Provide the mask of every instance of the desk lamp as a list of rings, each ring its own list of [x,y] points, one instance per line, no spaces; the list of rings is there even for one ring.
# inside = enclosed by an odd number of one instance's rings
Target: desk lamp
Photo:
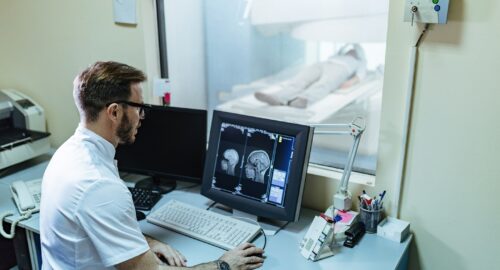
[[[362,134],[364,132],[366,125],[364,119],[361,117],[356,117],[350,124],[315,124],[310,126],[316,127],[315,128],[314,134],[325,135],[351,135],[354,140],[351,148],[348,157],[337,192],[333,195],[333,207],[339,210],[346,211],[350,210],[352,203],[352,196],[348,189],[348,184],[354,161]],[[340,129],[349,129],[344,131]]]

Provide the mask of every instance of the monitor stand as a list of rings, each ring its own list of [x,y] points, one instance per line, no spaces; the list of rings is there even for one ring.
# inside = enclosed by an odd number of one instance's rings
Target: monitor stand
[[[232,216],[237,219],[245,221],[246,219],[250,223],[254,224],[258,223],[263,230],[266,235],[272,236],[276,234],[290,222],[284,221],[274,220],[266,218],[260,217],[241,211],[230,208],[221,204],[217,204],[215,208],[218,208],[225,211],[230,212],[232,211]]]
[[[135,184],[135,187],[142,188],[154,189],[157,190],[163,194],[165,194],[175,190],[177,183],[176,185],[176,180],[168,179],[160,177],[154,176],[152,176],[145,179],[141,180]]]

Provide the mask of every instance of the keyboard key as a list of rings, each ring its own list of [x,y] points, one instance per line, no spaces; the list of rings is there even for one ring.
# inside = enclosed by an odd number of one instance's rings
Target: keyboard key
[[[140,210],[147,211],[151,210],[154,205],[161,199],[162,195],[161,193],[156,190],[143,188],[131,188],[129,187],[136,210]]]

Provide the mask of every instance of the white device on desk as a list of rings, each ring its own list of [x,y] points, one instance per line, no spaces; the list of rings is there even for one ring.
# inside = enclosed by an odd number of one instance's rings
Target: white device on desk
[[[302,256],[313,261],[315,261],[331,256],[335,254],[333,247],[334,227],[330,224],[322,217],[316,216],[310,226],[306,234],[300,244],[300,251]]]
[[[50,150],[49,133],[46,132],[45,121],[45,116],[43,108],[27,96],[17,91],[10,89],[0,90],[0,169],[2,169],[26,160],[46,153]]]
[[[14,236],[15,228],[18,222],[25,220],[30,218],[32,214],[38,212],[40,208],[41,190],[41,183],[42,179],[36,179],[29,181],[17,181],[12,184],[11,187],[12,196],[15,203],[21,216],[19,219],[15,220],[12,224],[10,233],[6,233],[3,229],[3,226],[0,226],[0,231],[1,235],[11,240]],[[0,220],[3,221],[5,217],[13,215],[10,211],[1,215],[0,216]]]
[[[196,239],[222,248],[228,250],[232,249],[241,244],[253,240],[259,233],[262,229],[257,225],[252,224],[230,217],[210,211],[198,208],[185,203],[174,200],[170,201],[157,210],[156,210],[147,217],[148,222],[161,226],[186,235]]]

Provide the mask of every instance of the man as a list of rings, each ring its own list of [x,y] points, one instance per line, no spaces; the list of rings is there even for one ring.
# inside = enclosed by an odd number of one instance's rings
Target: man
[[[124,64],[113,62],[97,62],[77,76],[74,82],[73,96],[80,115],[81,121],[73,136],[68,139],[56,152],[50,162],[44,175],[42,186],[43,198],[41,202],[40,221],[40,228],[42,252],[42,269],[109,269],[115,267],[119,269],[167,269],[186,266],[186,258],[176,250],[167,245],[148,237],[143,236],[135,217],[135,211],[130,192],[120,178],[114,161],[115,149],[119,144],[133,143],[144,115],[141,82],[147,80],[143,72]],[[194,266],[193,269],[254,269],[260,267],[264,261],[260,256],[264,251],[251,244],[246,243],[224,254],[219,260]],[[160,258],[168,261],[168,265],[163,264]]]

